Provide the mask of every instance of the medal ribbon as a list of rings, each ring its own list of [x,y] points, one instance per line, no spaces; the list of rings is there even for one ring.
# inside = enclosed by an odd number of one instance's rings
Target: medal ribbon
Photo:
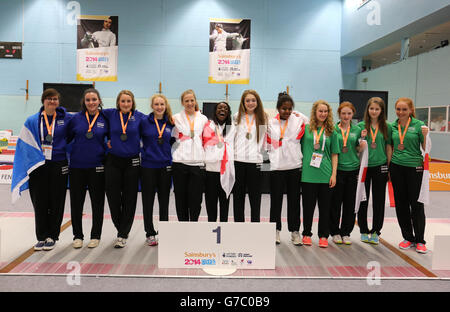
[[[403,145],[404,139],[406,135],[407,130],[411,121],[411,118],[409,118],[404,130],[404,131],[402,134],[400,122],[399,120],[398,124],[398,128],[400,143],[401,144]]]
[[[223,144],[224,140],[223,137],[221,133],[224,133],[219,131],[220,127],[217,125],[215,125],[216,130],[216,134],[219,140],[219,142],[222,142]]]
[[[99,115],[99,114],[98,110],[94,118],[93,119],[92,123],[90,123],[89,119],[89,115],[87,111],[85,112],[87,113],[85,113],[88,124],[89,125],[88,132],[92,132],[91,131]]]
[[[51,125],[49,125],[47,114],[45,112],[43,113],[46,126],[48,134],[52,135],[52,130],[54,126],[56,118],[56,112],[54,112],[53,116],[53,120]]]
[[[252,121],[250,125],[249,124],[248,114],[246,113],[245,112],[246,121],[248,132],[249,134],[251,131],[251,127],[253,126],[255,119],[255,115],[253,115]]]
[[[161,130],[158,123],[158,122],[156,118],[156,116],[154,116],[154,119],[157,129],[159,135],[158,138],[161,138],[162,136],[167,123],[163,123],[165,124],[163,126]]]
[[[321,137],[324,130],[324,128],[323,126],[318,136],[317,131],[318,130],[314,130],[314,132],[315,144],[319,144],[320,140],[320,136]]]
[[[121,112],[119,112],[121,121],[121,123],[123,134],[126,134],[126,131],[127,125],[130,119],[132,113],[130,111],[128,115],[128,119],[124,126],[123,117],[123,113]]]
[[[370,126],[370,130],[372,138],[372,144],[375,143],[376,138],[378,131],[379,127],[378,123],[377,126],[375,130],[375,134],[374,131],[373,133],[372,126]]]
[[[195,112],[194,115],[194,120],[191,122],[188,114],[186,112],[185,114],[186,116],[190,126],[190,130],[191,134],[194,133],[195,116]]]
[[[281,121],[279,115],[277,118],[280,124],[280,142],[284,137],[284,135],[288,124],[288,120],[287,119],[285,125],[282,129],[281,125]]]
[[[347,145],[348,138],[350,131],[350,125],[349,125],[347,130],[345,134],[344,133],[344,132],[340,125],[339,126],[339,127],[341,131],[343,139],[343,147],[346,147]]]

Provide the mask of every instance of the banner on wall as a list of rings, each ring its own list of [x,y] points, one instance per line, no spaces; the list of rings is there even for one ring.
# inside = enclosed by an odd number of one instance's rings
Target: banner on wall
[[[234,84],[249,84],[250,72],[250,19],[226,19],[210,18],[209,69],[208,83]]]
[[[117,81],[118,47],[118,16],[80,16],[77,22],[77,81]]]

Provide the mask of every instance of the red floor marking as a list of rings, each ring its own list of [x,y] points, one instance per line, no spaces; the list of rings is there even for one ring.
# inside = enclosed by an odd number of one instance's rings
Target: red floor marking
[[[89,271],[94,265],[93,263],[83,263],[81,264],[80,273],[83,274],[87,274]]]
[[[32,264],[29,262],[23,262],[21,263],[12,270],[9,272],[14,273],[21,273],[21,272],[25,271],[26,268]]]
[[[49,266],[47,270],[46,269],[45,273],[54,273],[62,266],[66,266],[66,264],[64,263],[53,263],[53,264]]]
[[[38,265],[34,272],[35,273],[45,273],[45,272],[49,267],[52,264],[50,263],[45,262],[43,263],[38,263]]]
[[[353,277],[360,277],[361,275],[359,273],[354,267],[350,266],[345,266],[345,269],[350,272],[350,276]]]
[[[143,273],[145,275],[154,275],[154,273],[157,268],[157,266],[153,264],[149,265],[146,265],[146,267]]]
[[[113,268],[114,266],[114,264],[104,264],[104,265],[98,273],[99,274],[109,274]]]
[[[434,270],[433,272],[440,277],[450,277],[450,270]]]
[[[337,271],[335,267],[327,267],[328,272],[332,275],[330,276],[336,277],[340,277],[340,275],[338,271]]]

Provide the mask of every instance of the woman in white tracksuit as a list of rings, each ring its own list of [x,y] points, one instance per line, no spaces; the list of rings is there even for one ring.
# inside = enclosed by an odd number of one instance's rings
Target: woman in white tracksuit
[[[300,199],[302,156],[300,141],[304,133],[305,127],[305,122],[302,118],[293,113],[294,103],[291,97],[286,93],[280,93],[277,102],[277,109],[279,113],[277,116],[269,120],[267,139],[267,146],[270,163],[270,222],[276,222],[276,243],[280,244],[281,218],[281,213],[284,189],[286,189],[287,197],[287,213],[288,229],[291,233],[291,239],[294,245],[302,245],[299,233],[300,223]]]
[[[218,214],[217,203],[219,202],[219,217],[220,222],[228,222],[229,200],[229,196],[234,183],[234,138],[235,130],[231,120],[231,109],[227,102],[220,102],[215,106],[213,119],[208,121],[203,131],[203,144],[205,152],[206,178],[205,194],[206,208],[209,222],[216,222]]]

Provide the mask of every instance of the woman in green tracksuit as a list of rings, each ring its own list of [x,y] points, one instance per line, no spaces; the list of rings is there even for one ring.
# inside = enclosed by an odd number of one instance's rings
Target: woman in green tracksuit
[[[427,253],[426,243],[424,239],[425,223],[424,203],[418,202],[421,187],[423,172],[423,157],[420,149],[421,145],[425,151],[425,139],[428,133],[428,129],[423,122],[415,118],[415,111],[413,101],[408,98],[399,98],[395,104],[395,108],[398,119],[392,125],[392,131],[393,153],[389,170],[394,192],[395,206],[398,222],[404,239],[399,245],[399,249],[408,249],[415,246],[418,253]]]
[[[356,110],[352,103],[346,101],[341,103],[338,109],[338,114],[341,121],[336,124],[335,131],[338,138],[340,149],[340,153],[338,159],[336,186],[333,190],[330,218],[330,233],[334,243],[351,245],[350,235],[354,227],[355,219],[355,208],[356,193],[360,163],[358,154],[360,148],[364,148],[365,142],[360,145],[361,129],[357,126],[352,124],[352,120]],[[341,214],[342,210],[342,218],[340,223]]]
[[[364,115],[364,120],[358,124],[362,131],[362,137],[367,140],[369,156],[368,157],[368,167],[365,182],[365,188],[367,197],[366,201],[361,202],[358,212],[358,225],[360,229],[361,241],[366,243],[379,244],[379,237],[384,221],[386,190],[386,186],[388,179],[388,168],[392,155],[392,126],[386,121],[385,104],[382,98],[377,97],[369,98]],[[370,195],[370,188],[372,188],[372,204],[373,208],[372,219],[372,229],[369,231],[367,219],[368,204]]]

